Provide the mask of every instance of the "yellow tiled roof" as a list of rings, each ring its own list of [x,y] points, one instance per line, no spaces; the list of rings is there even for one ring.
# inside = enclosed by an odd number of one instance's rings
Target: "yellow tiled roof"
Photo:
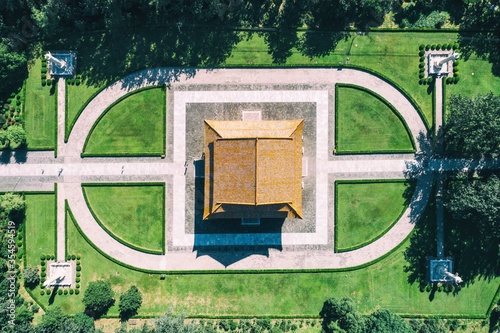
[[[205,120],[205,202],[203,218],[272,217],[302,217],[302,137],[303,119],[297,120],[269,121],[217,121]]]

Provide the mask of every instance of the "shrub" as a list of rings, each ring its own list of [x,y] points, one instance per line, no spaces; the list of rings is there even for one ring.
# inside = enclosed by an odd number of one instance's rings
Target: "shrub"
[[[436,50],[441,50],[441,44],[437,44],[436,46]]]
[[[46,294],[49,295],[51,294],[51,290],[49,288],[47,291],[46,289]]]
[[[48,79],[46,80],[47,86],[51,86],[52,84],[52,80],[50,79]]]
[[[419,50],[424,50],[425,46],[424,44],[420,44],[419,46]]]
[[[41,296],[45,295],[45,291],[43,290],[41,290],[40,293]]]
[[[429,77],[428,79],[427,77],[427,84],[431,85],[433,82],[433,77]]]
[[[419,60],[419,61],[423,63],[425,60],[425,56],[421,56]]]
[[[46,271],[46,266],[42,266],[41,269],[41,271]]]
[[[57,292],[58,295],[62,295],[63,292],[60,288]]]
[[[458,71],[454,71],[454,76],[457,77],[459,76],[459,71],[457,70]]]
[[[419,68],[424,68],[425,66],[425,64],[423,63],[419,63]]]
[[[75,295],[78,295],[80,292],[77,288],[75,291]]]
[[[73,295],[74,294],[74,290],[72,289],[70,289],[69,292],[70,295]]]
[[[430,46],[428,43],[425,47],[425,50],[428,51],[429,51],[430,47]]]
[[[41,266],[45,266],[46,262],[45,261],[41,261]]]
[[[80,284],[77,283],[75,286],[78,290],[80,288]]]
[[[46,67],[42,67],[41,69],[41,73],[47,73],[47,68]]]
[[[81,275],[80,271],[79,273],[78,271],[76,274],[76,277],[80,277]]]
[[[419,56],[421,56],[421,57],[425,55],[425,51],[424,50],[420,50],[419,52]]]
[[[449,43],[446,48],[448,49],[446,50],[451,50],[453,47],[453,43]]]
[[[80,265],[80,261],[78,259],[76,262],[77,265]]]
[[[76,256],[77,260],[80,260],[82,258],[80,257],[82,256],[78,255]]]
[[[77,277],[75,281],[77,282],[75,283],[79,283],[80,282],[80,278]]]
[[[425,84],[425,80],[423,79],[419,79],[419,85],[424,85]]]
[[[19,100],[21,99],[21,95],[16,95],[16,99]]]
[[[71,254],[71,259],[74,260],[76,260],[76,256],[74,253],[72,256]],[[79,264],[78,262],[77,264]]]
[[[460,78],[457,76],[454,77],[454,82],[455,84],[459,82]]]
[[[81,271],[81,266],[79,265],[76,266],[76,270],[77,272]]]
[[[66,289],[63,291],[64,295],[67,295],[68,294],[68,290]]]
[[[46,277],[46,272],[44,271],[41,272],[41,277],[44,278]]]
[[[46,81],[44,80],[42,80],[41,83],[42,86],[46,86]]]
[[[77,79],[76,78],[75,84],[78,86],[81,84],[81,80]]]
[[[17,100],[16,103],[17,106],[20,106],[21,105],[21,101],[19,100]]]
[[[436,50],[436,44],[432,44],[431,46],[431,50]]]

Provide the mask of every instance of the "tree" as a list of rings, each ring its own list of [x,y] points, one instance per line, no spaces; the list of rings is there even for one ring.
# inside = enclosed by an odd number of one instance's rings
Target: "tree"
[[[354,302],[348,297],[340,299],[333,297],[324,302],[323,307],[320,313],[320,316],[323,320],[322,327],[323,325],[323,331],[328,333],[333,332],[347,332],[351,333],[362,332],[363,326],[363,319],[355,310]]]
[[[78,313],[73,317],[68,319],[62,324],[60,330],[56,333],[92,333],[96,332],[93,318],[90,317],[83,313]]]
[[[136,286],[131,286],[127,291],[120,296],[119,305],[120,316],[122,320],[126,320],[136,314],[142,303],[142,297],[141,293]]]
[[[12,149],[16,149],[25,145],[26,143],[26,135],[25,131],[22,126],[18,125],[13,125],[15,126],[9,126],[6,131],[7,137],[8,138],[10,142],[10,146]]]
[[[460,43],[462,52],[466,59],[474,52],[483,59],[487,59],[493,64],[492,71],[495,75],[500,75],[500,44],[498,41],[500,34],[500,0],[491,0],[487,1],[470,1],[464,12],[462,22],[460,26]]]
[[[449,156],[456,157],[476,158],[498,156],[500,153],[500,128],[500,96],[496,96],[491,94],[479,96],[475,98],[469,98],[459,95],[451,96],[448,104],[448,108],[450,113],[444,130],[445,148],[445,154]]]
[[[445,247],[450,248],[455,257],[455,266],[464,280],[472,280],[477,274],[489,277],[499,276],[500,272],[500,259],[498,245],[500,241],[500,196],[500,179],[495,173],[478,179],[451,180],[447,182],[447,188],[443,198],[450,232],[449,243]]]
[[[181,315],[177,316],[168,311],[167,313],[158,319],[155,323],[155,333],[169,333],[173,332],[180,333],[203,333],[203,328],[200,324],[194,323],[184,322],[185,317]]]
[[[414,333],[409,324],[400,317],[394,314],[387,310],[383,309],[377,311],[373,313],[367,318],[366,323],[364,330],[365,333],[391,333],[395,332],[402,333]]]
[[[24,269],[24,270],[22,274],[23,278],[25,281],[26,286],[33,288],[34,287],[40,282],[40,278],[39,274],[38,269],[37,267],[29,266]]]
[[[7,133],[5,130],[1,130],[0,128],[0,150],[7,148],[9,143]],[[6,117],[2,114],[0,114],[0,125],[1,123],[1,117],[5,118]]]
[[[44,315],[42,315],[40,322],[37,327],[37,331],[41,333],[50,333],[59,332],[63,326],[66,321],[68,320],[69,316],[64,313],[63,312],[60,307],[56,306],[57,307],[52,307],[47,310]]]
[[[16,88],[22,85],[22,81],[27,75],[27,61],[25,56],[21,53],[13,51],[4,41],[4,39],[0,39],[0,99],[3,93],[11,91],[13,86]]]
[[[1,196],[0,197],[0,209],[4,211],[5,213],[9,215],[18,213],[22,212],[25,208],[25,201],[23,197],[21,195],[12,193],[7,193]]]
[[[90,282],[85,293],[82,301],[85,306],[85,312],[92,317],[97,318],[106,313],[110,307],[114,304],[114,293],[109,282],[110,281],[99,280],[92,282]]]

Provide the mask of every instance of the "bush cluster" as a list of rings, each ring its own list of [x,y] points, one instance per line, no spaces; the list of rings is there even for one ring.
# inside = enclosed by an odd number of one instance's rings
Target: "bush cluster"
[[[426,57],[425,55],[427,51],[442,50],[446,50],[450,51],[457,52],[459,48],[459,43],[451,43],[445,44],[429,44],[425,45],[423,44],[419,45],[419,85],[429,85],[433,83],[433,78],[425,78],[425,70],[426,72],[425,61]],[[459,82],[459,60],[456,60],[453,66],[453,76],[445,78],[445,84],[455,84]]]

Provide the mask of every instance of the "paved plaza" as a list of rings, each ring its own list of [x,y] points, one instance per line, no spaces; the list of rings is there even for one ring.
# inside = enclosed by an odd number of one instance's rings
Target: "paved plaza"
[[[58,84],[58,126],[57,159],[52,152],[28,152],[24,163],[16,163],[16,156],[11,157],[11,163],[0,164],[0,191],[53,191],[57,182],[57,259],[63,261],[65,257],[65,201],[69,206],[81,230],[105,254],[133,267],[153,271],[224,269],[303,269],[353,267],[369,262],[389,252],[408,236],[426,205],[431,191],[434,171],[462,169],[472,164],[476,167],[498,167],[499,161],[429,160],[427,171],[418,179],[415,193],[409,206],[398,221],[384,236],[357,250],[339,253],[334,253],[334,184],[336,180],[351,179],[403,179],[408,170],[421,167],[413,154],[397,155],[384,154],[336,156],[332,155],[334,141],[335,84],[340,83],[357,85],[373,91],[394,106],[405,120],[419,152],[425,143],[418,139],[427,132],[424,123],[411,101],[392,85],[367,72],[351,69],[185,69],[159,68],[134,73],[112,84],[97,95],[87,106],[75,124],[66,144],[64,140],[65,116],[65,84],[61,78]],[[196,221],[195,204],[196,180],[194,176],[194,161],[201,158],[203,137],[201,120],[206,117],[222,120],[237,119],[242,111],[262,111],[263,120],[284,117],[300,117],[305,119],[304,154],[308,161],[308,173],[304,178],[304,206],[309,215],[295,225],[286,219],[280,229],[270,232],[248,231],[230,234],[202,228]],[[166,184],[166,253],[162,255],[148,254],[128,247],[117,241],[98,225],[86,204],[81,185],[88,182],[162,182]],[[143,157],[105,158],[81,157],[86,139],[93,125],[104,111],[118,99],[141,87],[167,85],[167,127],[166,158]],[[443,107],[440,93],[436,105],[439,110]],[[442,122],[440,114],[436,121]]]

